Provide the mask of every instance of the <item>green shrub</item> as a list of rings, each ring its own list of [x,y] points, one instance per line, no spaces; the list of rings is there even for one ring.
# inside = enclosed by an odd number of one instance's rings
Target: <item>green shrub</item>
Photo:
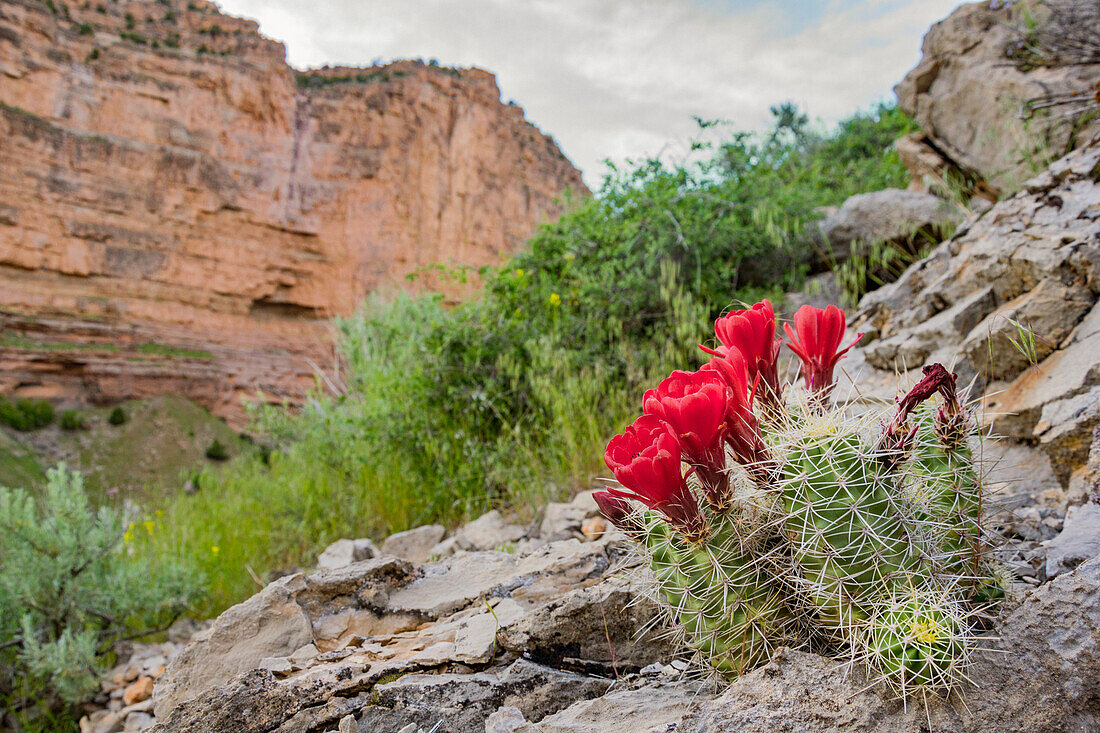
[[[156,559],[132,552],[136,535],[152,535],[163,530],[156,517],[128,523],[117,511],[106,507],[95,509],[88,503],[80,474],[67,471],[63,465],[50,471],[45,493],[40,503],[26,490],[0,488],[0,644],[0,705],[17,719],[26,723],[57,712],[74,711],[74,706],[98,689],[97,672],[109,662],[112,645],[119,639],[163,628],[181,614],[196,595],[199,577],[171,553]]]
[[[90,36],[94,34],[94,28],[88,23],[83,23],[79,26],[78,31],[79,35],[86,36]]]
[[[116,406],[111,412],[108,418],[109,425],[118,426],[126,423],[129,420],[127,415],[121,406]]]
[[[20,431],[31,431],[47,426],[54,421],[54,408],[49,402],[42,400],[21,399],[15,402],[0,397],[0,422]]]
[[[59,421],[59,425],[63,430],[72,431],[82,430],[86,428],[86,424],[84,419],[80,414],[73,410],[66,410],[61,413]]]
[[[229,455],[226,448],[218,439],[214,439],[212,443],[206,448],[205,455],[208,459],[218,461],[224,461],[228,459]]]

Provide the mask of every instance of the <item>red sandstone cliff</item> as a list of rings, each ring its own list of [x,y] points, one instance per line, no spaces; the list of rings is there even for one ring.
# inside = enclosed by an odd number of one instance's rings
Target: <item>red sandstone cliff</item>
[[[406,275],[432,263],[488,264],[517,249],[541,221],[558,213],[554,200],[564,189],[585,190],[579,174],[550,139],[524,119],[522,108],[502,103],[493,75],[480,69],[450,70],[408,61],[367,69],[338,68],[301,74],[286,65],[283,45],[260,36],[255,22],[222,15],[212,3],[169,0],[79,2],[0,0],[0,393],[41,394],[77,400],[106,401],[167,391],[182,392],[230,419],[240,417],[240,398],[262,391],[296,400],[312,382],[310,362],[332,359],[327,318],[350,313],[368,291],[404,283]]]

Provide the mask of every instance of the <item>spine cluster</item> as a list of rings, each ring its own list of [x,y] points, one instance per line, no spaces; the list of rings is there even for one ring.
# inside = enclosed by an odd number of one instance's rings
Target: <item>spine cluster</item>
[[[674,372],[643,398],[643,415],[610,442],[604,458],[621,485],[595,495],[605,515],[636,542],[656,577],[655,593],[686,641],[722,674],[739,675],[765,662],[777,646],[802,646],[860,661],[904,695],[914,691],[944,691],[963,681],[975,625],[1004,596],[1005,577],[990,557],[991,540],[983,528],[983,486],[970,446],[976,430],[972,415],[958,397],[955,376],[937,363],[924,368],[924,378],[885,415],[853,417],[832,402],[835,364],[856,341],[841,349],[846,320],[840,309],[804,306],[786,328],[790,347],[799,358],[803,385],[785,387],[778,376],[777,359],[782,346],[771,304],[764,300],[750,309],[730,312],[715,323],[718,347],[703,347],[713,358],[697,372]]]

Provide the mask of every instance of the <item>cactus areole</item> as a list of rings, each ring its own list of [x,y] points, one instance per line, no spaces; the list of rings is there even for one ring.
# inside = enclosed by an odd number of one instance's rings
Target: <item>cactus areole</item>
[[[882,415],[853,417],[833,401],[836,364],[856,341],[842,347],[847,322],[841,309],[803,306],[785,329],[805,385],[784,385],[778,373],[781,344],[771,303],[764,301],[716,320],[717,347],[700,347],[714,358],[697,372],[676,371],[644,395],[642,416],[608,443],[605,459],[620,485],[594,496],[604,515],[634,541],[652,569],[652,596],[665,608],[675,631],[713,668],[728,676],[744,673],[767,661],[778,646],[802,646],[857,661],[903,696],[916,692],[945,692],[963,682],[977,623],[1004,597],[1006,574],[992,559],[992,539],[983,526],[983,484],[971,448],[979,436],[972,416],[957,392],[956,377],[938,363],[924,368],[924,378]]]

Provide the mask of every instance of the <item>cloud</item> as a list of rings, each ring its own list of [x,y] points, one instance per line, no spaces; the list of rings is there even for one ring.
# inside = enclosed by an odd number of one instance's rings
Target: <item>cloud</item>
[[[597,185],[604,169],[601,160],[648,156],[689,138],[695,129],[692,116],[727,119],[740,129],[759,129],[767,123],[769,106],[791,99],[827,124],[891,95],[891,88],[919,59],[920,38],[931,23],[949,14],[958,0],[567,0],[291,0],[221,0],[224,11],[258,19],[263,33],[287,44],[289,62],[300,68],[325,64],[369,65],[374,59],[435,58],[445,65],[482,67],[496,73],[504,99],[521,103],[529,119],[554,136],[591,185]]]

